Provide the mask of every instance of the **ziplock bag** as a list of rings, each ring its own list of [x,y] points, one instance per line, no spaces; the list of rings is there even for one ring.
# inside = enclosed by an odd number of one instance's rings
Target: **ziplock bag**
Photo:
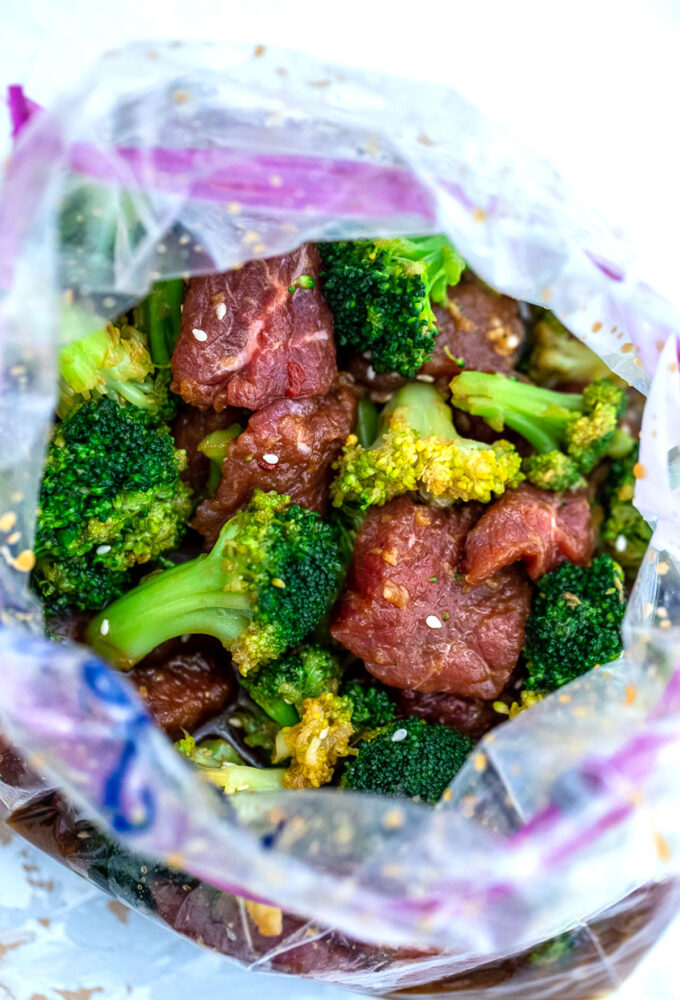
[[[76,94],[23,127],[7,170],[0,208],[0,718],[13,747],[1,756],[2,797],[17,827],[84,875],[188,936],[252,965],[324,978],[372,993],[399,995],[578,1000],[613,989],[670,918],[678,903],[680,728],[680,503],[680,392],[676,314],[654,291],[653,276],[636,274],[633,254],[617,234],[576,204],[556,174],[449,89],[321,65],[292,53],[214,45],[138,45],[105,57]],[[128,681],[81,647],[44,640],[38,606],[28,589],[37,490],[55,400],[57,347],[127,310],[158,278],[226,270],[250,258],[278,255],[306,241],[446,231],[474,271],[499,291],[550,308],[616,372],[647,395],[635,503],[656,529],[625,615],[625,653],[487,735],[437,807],[326,790],[220,797],[203,783],[150,720]]]

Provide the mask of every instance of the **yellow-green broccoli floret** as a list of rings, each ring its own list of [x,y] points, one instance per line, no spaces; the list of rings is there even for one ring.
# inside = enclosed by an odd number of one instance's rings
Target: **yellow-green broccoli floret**
[[[354,731],[351,721],[352,706],[349,700],[330,693],[324,693],[318,697],[305,700],[301,707],[301,721],[294,726],[281,729],[277,736],[273,758],[273,764],[292,758],[291,763],[283,778],[284,787],[294,789],[315,788],[327,783],[332,779],[338,759],[357,753],[349,744]]]
[[[433,385],[414,381],[399,389],[382,411],[379,436],[370,448],[363,448],[354,435],[350,435],[335,466],[338,474],[330,489],[334,506],[356,501],[363,509],[372,505],[381,506],[398,495],[419,490],[425,498],[440,507],[454,502],[476,500],[489,503],[493,495],[501,495],[508,486],[516,486],[523,477],[520,471],[521,458],[509,442],[502,440],[488,444],[461,437],[455,429],[452,412]]]
[[[501,432],[506,425],[527,439],[539,454],[540,460],[532,456],[524,461],[523,470],[530,481],[543,488],[557,490],[583,485],[582,476],[588,474],[619,442],[618,422],[626,407],[625,391],[609,379],[599,379],[589,384],[582,393],[564,393],[521,382],[509,376],[471,371],[456,376],[450,384],[453,405],[471,414],[482,417],[495,430]]]

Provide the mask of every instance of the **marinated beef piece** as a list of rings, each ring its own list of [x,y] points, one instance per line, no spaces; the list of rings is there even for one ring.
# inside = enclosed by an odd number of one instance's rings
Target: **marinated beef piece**
[[[335,372],[335,351],[331,313],[319,290],[318,275],[320,261],[317,248],[312,244],[306,244],[293,252],[279,257],[248,262],[238,269],[219,274],[191,279],[184,305],[179,339],[172,360],[173,380],[171,388],[192,405],[222,410],[229,405],[256,411],[277,399],[323,395],[329,391]],[[304,275],[314,278],[314,287],[290,290],[296,279]]]
[[[520,318],[517,301],[481,287],[470,281],[463,281],[457,286],[448,289],[449,304],[447,308],[434,305],[438,331],[432,357],[422,368],[422,373],[448,381],[463,370],[510,373],[519,357],[525,338],[524,326]],[[452,359],[464,358],[464,369]]]
[[[563,494],[542,490],[524,482],[517,488],[508,490],[488,508],[468,535],[465,547],[466,582],[475,585],[487,580],[501,569],[522,559],[529,575],[534,580],[555,568],[564,560],[585,566],[591,561],[594,547],[594,537],[588,500],[585,491],[568,492]]]
[[[186,450],[187,466],[181,473],[181,477],[192,489],[195,493],[200,494],[207,482],[210,469],[210,463],[207,457],[197,450],[199,444],[206,436],[214,431],[225,429],[234,423],[247,422],[247,415],[243,410],[228,408],[219,412],[212,410],[201,410],[192,406],[186,406],[173,423],[172,432],[176,448]]]
[[[356,411],[356,395],[351,386],[340,384],[327,395],[294,400],[280,399],[252,415],[244,432],[230,444],[222,468],[222,478],[214,498],[204,501],[197,510],[192,526],[205,537],[207,543],[212,547],[225,521],[239,508],[246,505],[255,489],[272,490],[289,495],[294,503],[323,514],[327,506],[330,482],[330,467],[352,428]]]
[[[502,690],[516,664],[523,644],[525,623],[530,607],[530,586],[522,571],[515,567],[501,571],[485,585],[470,588],[459,572],[466,534],[479,516],[479,505],[467,504],[448,512],[417,505],[410,498],[400,497],[380,509],[371,508],[358,535],[344,592],[334,610],[331,632],[335,639],[364,661],[368,671],[389,686],[425,692],[448,692],[464,697],[495,698]]]
[[[224,709],[230,699],[234,686],[233,676],[226,652],[217,641],[203,636],[192,636],[185,643],[180,639],[173,639],[161,645],[131,671],[130,677],[156,723],[163,728],[171,739],[180,739],[184,730],[191,731]]]
[[[491,702],[475,698],[465,698],[449,693],[426,693],[410,690],[404,690],[399,700],[399,706],[404,715],[421,717],[427,721],[449,725],[466,734],[476,741],[505,718],[493,709]]]

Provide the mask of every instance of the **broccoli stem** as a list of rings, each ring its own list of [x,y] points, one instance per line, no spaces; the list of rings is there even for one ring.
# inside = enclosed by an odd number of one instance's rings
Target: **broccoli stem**
[[[210,462],[210,468],[207,491],[210,496],[214,495],[221,480],[222,466],[230,442],[236,438],[242,432],[242,428],[239,424],[235,423],[228,428],[211,432],[197,445],[197,450],[206,456]]]
[[[369,448],[376,438],[378,433],[378,411],[376,405],[367,398],[363,398],[359,402],[357,410],[357,419],[355,432],[360,444],[364,448]]]
[[[283,768],[259,768],[247,765],[224,764],[219,768],[203,768],[203,775],[229,795],[243,791],[258,792],[277,791],[284,788],[283,777],[286,772]]]
[[[171,569],[149,577],[98,615],[88,627],[88,636],[95,649],[120,669],[129,669],[160,643],[183,634],[210,634],[226,645],[238,638],[247,626],[252,616],[252,607],[246,593],[228,590],[232,574],[224,570],[224,547],[237,530],[232,519],[223,528],[218,541],[211,552]]]
[[[181,318],[181,307],[185,285],[180,277],[156,283],[147,297],[135,310],[135,321],[148,337],[151,357],[157,367],[166,367],[170,364],[179,334]]]
[[[413,382],[407,384],[398,390],[384,408],[381,415],[381,425],[388,428],[390,416],[401,417],[415,433],[421,437],[436,437],[448,440],[454,440],[460,437],[455,429],[452,412],[449,406],[432,385],[420,382]]]
[[[452,405],[485,419],[494,430],[501,431],[507,425],[525,438],[538,452],[543,453],[559,448],[569,413],[579,412],[584,407],[582,394],[563,393],[524,383],[500,374],[491,374],[469,371],[456,376],[451,382]]]
[[[265,712],[281,727],[290,727],[295,725],[301,720],[298,712],[293,705],[289,704],[282,699],[278,698],[269,698],[262,696],[250,689],[247,684],[243,684],[253,700]]]

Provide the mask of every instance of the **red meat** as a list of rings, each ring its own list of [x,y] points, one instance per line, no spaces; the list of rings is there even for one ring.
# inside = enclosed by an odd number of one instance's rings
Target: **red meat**
[[[581,491],[569,492],[564,494],[541,490],[524,482],[516,489],[508,490],[488,508],[468,535],[465,547],[466,581],[474,585],[487,580],[499,570],[520,560],[524,561],[529,576],[534,580],[556,567],[565,559],[578,565],[586,565],[591,561],[594,545],[594,535],[587,495]]]
[[[323,514],[327,506],[330,480],[330,467],[351,430],[356,413],[356,394],[350,386],[339,385],[326,396],[293,400],[281,399],[252,415],[244,432],[231,443],[222,467],[222,478],[214,498],[204,501],[199,507],[192,525],[212,546],[223,524],[235,511],[246,504],[256,488],[290,495],[294,503]]]
[[[163,644],[132,670],[130,677],[154,720],[173,739],[180,739],[184,730],[191,731],[220,712],[228,703],[235,686],[225,651],[217,641],[204,637],[190,637],[186,642],[176,639]]]
[[[296,251],[279,257],[248,262],[240,268],[219,274],[194,278],[190,281],[183,310],[180,336],[172,359],[173,389],[192,405],[222,410],[228,405],[256,411],[279,398],[318,395],[329,391],[335,372],[335,352],[331,313],[318,287],[319,254],[314,244],[305,244]],[[307,274],[315,279],[314,288],[289,290],[296,278]]]
[[[427,692],[448,692],[465,697],[494,698],[501,692],[517,662],[523,644],[524,626],[530,607],[530,585],[519,568],[504,569],[485,585],[470,588],[459,571],[465,536],[479,515],[479,506],[470,504],[448,512],[420,506],[404,496],[380,509],[370,510],[357,538],[346,587],[334,611],[331,632],[348,650],[365,661],[367,670],[390,686]]]
[[[425,693],[417,691],[404,690],[399,700],[399,706],[404,715],[421,717],[428,721],[449,725],[468,735],[476,741],[492,728],[504,720],[504,716],[496,712],[490,702],[476,698],[465,698],[449,693]]]

